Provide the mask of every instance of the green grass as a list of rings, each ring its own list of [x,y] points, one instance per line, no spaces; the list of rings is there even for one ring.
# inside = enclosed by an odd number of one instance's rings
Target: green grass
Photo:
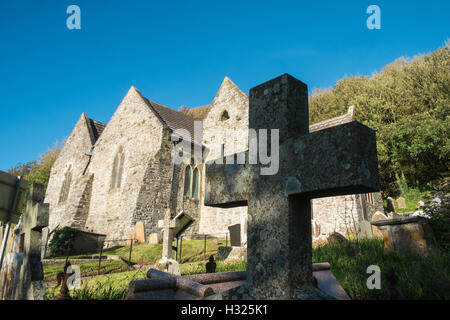
[[[383,241],[376,239],[366,239],[368,240],[350,241],[343,243],[329,243],[324,246],[313,249],[313,262],[329,262],[331,266],[331,271],[352,299],[359,300],[386,299],[388,295],[388,285],[384,276],[392,265],[399,279],[396,287],[402,299],[450,299],[450,253],[439,251],[433,251],[427,256],[420,256],[412,254],[386,254],[384,250]],[[139,270],[109,274],[82,281],[82,289],[72,290],[72,298],[77,299],[122,299],[127,295],[129,281],[140,279],[145,279],[148,268],[143,268]],[[369,265],[376,265],[380,267],[382,273],[381,280],[381,290],[369,290],[365,284],[369,275],[366,271]],[[160,245],[139,245],[132,248],[137,247],[135,259],[140,258],[144,261],[159,258]],[[190,263],[180,264],[181,275],[204,273],[206,261],[198,261]],[[246,261],[229,262],[217,261],[217,272],[245,270],[246,266]],[[192,255],[185,260],[194,259],[202,259],[203,255],[199,247],[200,240],[192,240],[191,246],[188,245],[189,241],[185,241],[183,248]],[[104,267],[104,273],[116,272],[122,268],[126,269],[127,265],[119,261],[101,262]],[[90,274],[97,275],[97,263],[80,264],[83,277]],[[59,269],[55,266],[44,266],[46,280],[53,279],[62,268],[59,264]],[[59,292],[59,288],[48,288],[47,298],[51,298]],[[126,251],[126,247],[116,248],[116,252]],[[154,248],[152,252],[145,252],[146,248]],[[211,244],[211,253],[215,247]]]
[[[146,275],[147,269],[137,270],[101,276],[91,279],[82,281],[81,287],[78,289],[74,289],[70,290],[70,294],[74,300],[123,300],[127,294],[130,281],[141,279],[146,279]],[[59,293],[60,287],[52,286],[54,287],[47,287],[46,294],[46,300],[53,300],[55,296]]]
[[[128,265],[121,261],[102,261],[101,263],[100,274],[107,274],[111,273],[122,272],[128,270]],[[64,265],[60,264],[56,264],[54,265],[44,265],[44,280],[48,282],[51,281],[56,281],[56,277],[58,273],[63,271]],[[81,263],[75,264],[80,267],[81,275],[82,277],[93,276],[98,274],[98,262]]]
[[[399,208],[396,200],[398,197],[394,200],[394,204],[396,213],[402,213],[413,212],[419,210],[418,207],[418,202],[422,200],[422,202],[425,196],[429,195],[429,191],[427,191],[421,192],[419,189],[409,188],[407,186],[403,186],[402,188],[402,192],[400,196],[405,198],[406,208],[403,209]],[[385,199],[383,203],[385,209],[387,208],[387,204]]]
[[[74,300],[122,300],[127,296],[129,283],[133,280],[146,279],[146,274],[149,268],[141,268],[143,269],[100,276],[98,277],[82,281],[81,287],[78,289],[73,289],[69,292]],[[201,262],[191,263],[179,265],[182,275],[196,274],[205,272],[205,267],[206,261]],[[245,262],[240,261],[236,262],[228,262],[218,261],[216,272],[245,270]],[[46,299],[51,300],[59,293],[60,287],[53,286],[51,287],[47,287],[46,295]]]
[[[412,254],[384,254],[383,241],[375,239],[368,239],[357,242],[351,241],[343,244],[331,243],[313,250],[313,262],[330,262],[331,270],[341,285],[353,299],[387,299],[388,286],[384,276],[392,265],[399,279],[396,287],[402,299],[450,299],[450,254],[438,251],[431,252],[429,256],[420,256]],[[369,275],[366,271],[369,265],[376,265],[380,267],[382,273],[381,280],[381,290],[367,290],[366,282]]]
[[[219,246],[225,246],[225,239],[221,239],[217,240],[206,240],[206,254],[204,252],[204,240],[183,240],[181,263],[201,261],[205,259],[205,254],[207,259],[210,255],[216,255]],[[134,244],[132,247],[131,261],[141,265],[155,264],[162,256],[162,244]],[[116,246],[103,250],[102,256],[116,255],[128,261],[129,258],[130,246]],[[77,255],[69,256],[69,259],[76,259],[89,258],[93,256],[99,256],[100,252],[88,255]],[[56,258],[67,258],[65,257],[53,257]],[[175,253],[173,253],[173,257],[175,257]]]

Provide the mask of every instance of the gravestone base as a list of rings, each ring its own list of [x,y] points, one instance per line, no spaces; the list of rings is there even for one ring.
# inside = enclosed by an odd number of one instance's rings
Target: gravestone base
[[[165,258],[160,259],[157,264],[156,267],[160,270],[176,276],[180,276],[181,274],[179,264],[177,261],[173,259],[169,259],[164,257]]]
[[[247,255],[247,248],[243,247],[219,247],[218,249],[217,260],[232,261],[241,260],[245,260]]]
[[[317,287],[304,285],[295,290],[294,295],[288,300],[336,300],[336,298],[329,295]],[[256,300],[250,294],[250,290],[247,284],[244,284],[240,286],[227,291],[221,292],[205,298],[205,300]],[[278,298],[271,296],[264,298],[258,297],[257,300],[266,299],[274,300]],[[286,298],[281,298],[284,300]]]
[[[27,300],[45,300],[46,287],[46,283],[44,280],[40,280],[38,281],[33,281],[31,282],[31,286]]]
[[[420,255],[427,255],[434,246],[433,234],[427,218],[416,216],[410,216],[372,222],[372,225],[377,226],[383,235],[385,253],[386,252],[411,253],[411,252]]]

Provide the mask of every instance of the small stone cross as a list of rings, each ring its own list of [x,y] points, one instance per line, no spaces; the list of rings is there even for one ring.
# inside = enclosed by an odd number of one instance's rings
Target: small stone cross
[[[311,199],[316,198],[379,191],[379,184],[376,139],[374,131],[356,121],[315,132],[309,134],[308,90],[305,84],[289,75],[285,74],[279,77],[250,89],[249,127],[253,129],[279,129],[279,171],[273,175],[260,175],[261,165],[249,164],[249,152],[234,155],[235,160],[245,156],[245,164],[221,164],[210,162],[206,164],[206,184],[205,205],[223,207],[248,205],[248,220],[247,277],[246,284],[236,291],[237,298],[270,299],[305,299],[317,296],[308,294],[313,291],[311,222]],[[276,145],[272,145],[269,138],[268,150],[277,151]]]
[[[163,258],[172,259],[172,244],[174,236],[173,231],[176,226],[177,228],[177,220],[171,218],[171,211],[170,209],[166,209],[164,217],[164,220],[159,220],[158,223],[159,228],[163,228],[163,249],[162,256]]]

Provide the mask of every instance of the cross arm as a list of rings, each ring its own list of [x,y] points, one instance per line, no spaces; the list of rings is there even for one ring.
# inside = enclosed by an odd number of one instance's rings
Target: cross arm
[[[333,127],[289,140],[280,149],[280,158],[282,165],[289,166],[289,177],[286,182],[286,195],[300,194],[306,195],[310,198],[324,197],[380,191],[375,131],[355,121],[342,125]]]
[[[210,206],[227,208],[247,205],[247,202],[251,194],[254,187],[255,179],[259,173],[259,167],[249,164],[247,160],[245,164],[237,164],[237,155],[235,155],[234,164],[226,164],[226,157],[223,158],[223,164],[218,164],[214,162],[210,162],[206,164],[205,205]],[[245,159],[248,160],[248,152],[245,152]]]

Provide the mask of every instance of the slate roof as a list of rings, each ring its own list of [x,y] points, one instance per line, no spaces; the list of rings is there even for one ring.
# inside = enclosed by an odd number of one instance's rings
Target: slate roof
[[[189,132],[191,136],[192,141],[194,137],[194,121],[197,120],[193,118],[180,111],[177,111],[151,100],[144,98],[148,104],[150,108],[152,108],[157,115],[164,124],[168,126],[171,131],[175,131],[177,129],[185,129]]]
[[[94,136],[94,141],[97,141],[104,129],[106,125],[106,124],[100,122],[89,118],[88,120],[93,134]]]

